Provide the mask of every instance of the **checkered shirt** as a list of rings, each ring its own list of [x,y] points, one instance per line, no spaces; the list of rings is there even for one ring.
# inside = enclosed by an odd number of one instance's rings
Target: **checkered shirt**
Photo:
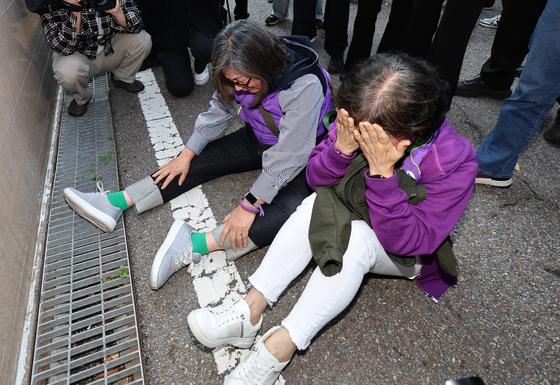
[[[111,14],[103,12],[98,13],[103,33],[99,39],[99,28],[96,18],[97,12],[90,8],[82,8],[81,17],[81,30],[79,36],[76,32],[77,17],[68,9],[61,9],[55,10],[51,8],[51,12],[41,15],[41,20],[48,44],[56,52],[65,56],[78,52],[86,56],[91,60],[95,60],[99,46],[104,47],[104,55],[109,56],[114,53],[110,40],[118,33],[139,33],[142,29],[142,21],[139,10],[134,2],[129,0],[118,0],[127,21],[127,28],[123,27]]]

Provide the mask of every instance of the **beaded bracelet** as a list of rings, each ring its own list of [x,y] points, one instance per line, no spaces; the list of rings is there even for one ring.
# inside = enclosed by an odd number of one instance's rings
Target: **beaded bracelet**
[[[346,158],[352,158],[353,155],[348,155],[344,153],[335,147],[335,152],[340,155]]]
[[[240,203],[241,207],[246,211],[255,214],[259,214],[260,216],[264,216],[264,211],[261,205],[259,208],[253,208],[248,206],[243,202],[245,197],[243,197],[242,199],[241,197]]]

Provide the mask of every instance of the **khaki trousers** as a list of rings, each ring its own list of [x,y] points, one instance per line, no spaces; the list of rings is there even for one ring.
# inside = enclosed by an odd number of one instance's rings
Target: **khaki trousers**
[[[143,61],[150,52],[152,44],[150,35],[145,30],[137,34],[120,33],[111,39],[114,52],[111,56],[105,56],[103,52],[99,53],[94,61],[77,52],[66,56],[53,52],[53,70],[56,81],[66,90],[74,94],[74,98],[78,105],[82,105],[88,102],[92,95],[87,82],[99,73],[112,71],[122,81],[128,83],[134,82],[136,74],[141,66]]]

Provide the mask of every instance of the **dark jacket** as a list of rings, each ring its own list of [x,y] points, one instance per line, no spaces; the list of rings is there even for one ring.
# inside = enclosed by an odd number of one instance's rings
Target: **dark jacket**
[[[188,39],[190,30],[194,26],[203,33],[210,38],[214,38],[223,27],[221,1],[215,0],[139,0],[146,10],[147,30],[152,36],[153,43],[159,51],[169,52],[178,54],[188,52]]]
[[[364,155],[360,154],[352,162],[348,171],[342,179],[328,186],[316,186],[317,195],[313,209],[309,231],[309,238],[313,256],[321,270],[328,277],[336,274],[342,269],[342,257],[347,249],[351,231],[351,221],[359,219],[364,221],[372,228],[369,210],[365,197],[366,187],[364,173],[368,168],[368,163]],[[426,198],[426,188],[421,185],[417,185],[415,180],[402,170],[396,170],[398,181],[398,188],[404,191],[409,198],[409,204],[418,204]],[[447,252],[438,254],[438,261],[441,259],[447,273],[457,276],[457,264],[450,248],[440,248]],[[417,257],[405,256],[400,256],[387,252],[388,256],[403,266],[411,266],[415,264]],[[450,241],[449,237],[445,242]]]

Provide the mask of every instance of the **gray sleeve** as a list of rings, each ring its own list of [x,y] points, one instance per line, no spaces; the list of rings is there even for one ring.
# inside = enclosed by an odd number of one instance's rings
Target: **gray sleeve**
[[[210,107],[207,111],[200,114],[195,123],[194,131],[185,146],[191,150],[196,154],[199,155],[208,143],[218,137],[226,128],[229,122],[235,115],[235,110],[233,106],[229,107],[224,106],[218,99],[217,92],[214,92],[210,103]]]
[[[308,74],[303,76],[292,83],[291,87],[279,93],[279,104],[284,114],[279,123],[279,142],[263,153],[263,165],[262,172],[251,188],[251,193],[269,204],[282,188],[297,176],[307,164],[308,157],[316,142],[317,127],[324,98],[321,82],[315,75]]]

